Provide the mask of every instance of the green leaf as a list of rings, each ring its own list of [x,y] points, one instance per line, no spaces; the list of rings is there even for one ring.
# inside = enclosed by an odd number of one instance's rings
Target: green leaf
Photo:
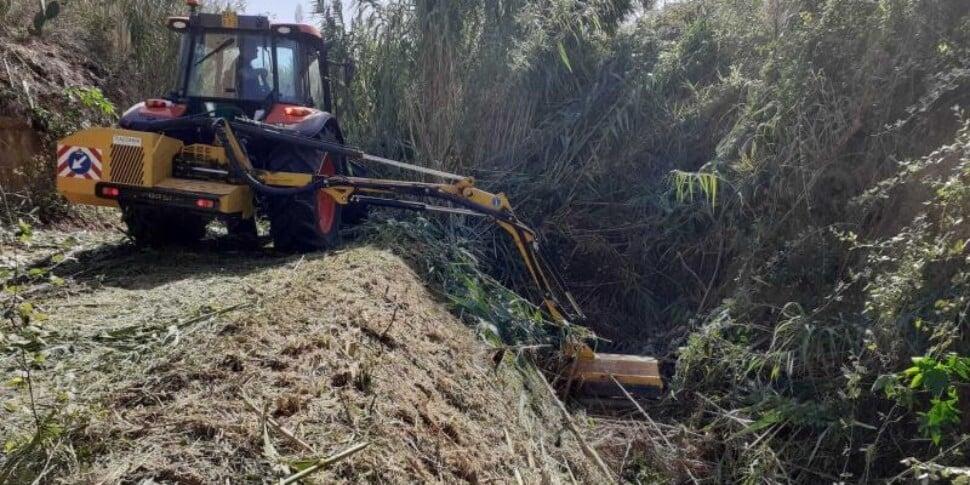
[[[910,387],[911,389],[915,389],[919,388],[922,383],[924,376],[925,375],[921,373],[914,375],[912,382],[910,383]]]
[[[4,443],[4,454],[8,454],[12,453],[18,449],[20,445],[15,439],[10,439]]]
[[[761,418],[745,428],[734,436],[735,437],[741,436],[759,431],[782,421],[782,416],[780,411],[774,409],[765,413]]]
[[[933,396],[937,397],[942,396],[944,392],[950,383],[949,375],[943,370],[938,367],[922,373],[923,378],[922,381],[923,387],[930,391]]]
[[[32,303],[26,302],[19,306],[18,311],[21,316],[29,316],[33,313],[34,309]]]
[[[891,391],[897,381],[897,376],[890,374],[884,374],[877,377],[871,388],[871,392],[876,392],[883,391],[888,395]]]
[[[18,232],[19,238],[21,242],[25,242],[29,240],[32,235],[32,229],[30,225],[22,220],[18,220]]]
[[[970,379],[970,359],[958,356],[955,354],[951,354],[948,359],[947,364],[950,369],[951,373],[954,373],[964,380]]]
[[[572,74],[573,70],[566,51],[564,46],[561,42],[557,42],[557,49],[561,59],[564,64],[569,72]]]
[[[956,240],[951,246],[948,250],[949,255],[954,256],[961,254],[964,250],[966,246],[966,241]]]
[[[921,432],[930,437],[934,444],[939,446],[942,440],[944,427],[948,427],[959,423],[959,412],[956,408],[957,399],[955,397],[950,399],[932,399],[932,405],[928,411],[924,413],[918,413],[922,419],[920,426]]]

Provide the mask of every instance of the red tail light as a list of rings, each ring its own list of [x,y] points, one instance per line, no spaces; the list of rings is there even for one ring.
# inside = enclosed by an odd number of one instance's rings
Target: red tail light
[[[201,199],[201,198],[196,200],[196,207],[203,209],[211,209],[215,207],[215,201],[208,199]]]
[[[108,198],[115,198],[119,197],[120,193],[120,189],[116,187],[102,187],[101,192],[102,196]]]
[[[145,106],[149,108],[155,108],[153,109],[163,108],[167,108],[173,106],[173,103],[167,100],[163,99],[158,99],[152,98],[154,99],[149,99],[145,101]]]
[[[308,116],[313,113],[312,109],[305,107],[284,107],[284,112],[287,116],[300,117],[304,117]]]

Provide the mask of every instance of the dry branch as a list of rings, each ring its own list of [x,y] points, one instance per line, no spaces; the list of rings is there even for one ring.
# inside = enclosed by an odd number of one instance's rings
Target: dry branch
[[[305,469],[284,479],[280,480],[279,485],[286,485],[299,480],[328,466],[339,462],[363,450],[371,444],[368,442],[362,442],[337,454],[327,458],[322,459]]]
[[[316,453],[315,449],[310,445],[296,436],[290,431],[285,428],[261,410],[251,401],[244,395],[243,398],[245,404],[253,411],[261,415],[265,422],[272,428],[296,445],[312,454]]]
[[[599,455],[585,439],[580,431],[572,419],[570,414],[563,403],[558,397],[555,391],[539,370],[535,371],[564,418],[564,422],[569,430],[573,433],[587,457],[594,461],[604,474],[605,477],[611,481],[615,481],[612,472]]]

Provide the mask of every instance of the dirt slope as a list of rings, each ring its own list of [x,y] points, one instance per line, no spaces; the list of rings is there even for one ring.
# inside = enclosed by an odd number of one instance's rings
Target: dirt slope
[[[65,428],[41,448],[26,444],[34,428],[29,391],[24,383],[0,389],[4,418],[0,422],[0,436],[12,444],[0,462],[0,469],[31,478],[42,472],[62,482],[87,483],[152,480],[169,483],[231,483],[271,481],[294,472],[281,464],[295,459],[327,457],[364,441],[370,447],[312,478],[313,482],[517,482],[517,473],[525,483],[601,482],[534,379],[507,360],[497,367],[474,335],[433,299],[416,276],[398,257],[368,246],[323,255],[292,257],[200,249],[184,252],[140,251],[120,242],[104,242],[104,233],[76,237],[72,256],[53,270],[66,285],[33,285],[23,293],[47,319],[35,323],[43,335],[45,360],[29,364],[35,405]],[[312,452],[262,422],[261,414],[246,406],[246,398],[313,448]],[[15,353],[0,359],[5,376],[26,376],[23,364]],[[56,239],[40,247],[59,248]],[[6,247],[7,264],[15,260]]]

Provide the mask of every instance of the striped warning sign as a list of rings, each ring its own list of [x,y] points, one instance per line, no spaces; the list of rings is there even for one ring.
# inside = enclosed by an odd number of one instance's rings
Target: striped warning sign
[[[69,177],[82,178],[92,180],[101,180],[102,174],[103,153],[100,149],[63,145],[59,145],[57,153],[58,157],[57,176],[62,177]]]

